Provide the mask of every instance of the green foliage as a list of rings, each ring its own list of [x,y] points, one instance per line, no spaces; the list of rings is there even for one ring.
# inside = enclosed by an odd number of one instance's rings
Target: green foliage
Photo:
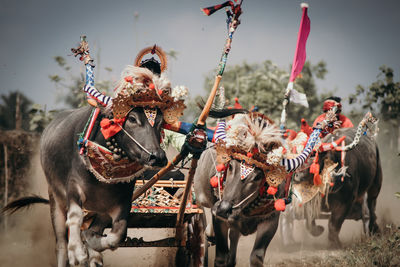
[[[378,74],[377,81],[373,82],[368,88],[358,85],[356,89],[356,93],[349,96],[349,104],[355,104],[357,103],[362,104],[363,109],[371,110],[378,114],[385,120],[396,119],[400,119],[400,82],[394,82],[394,76],[392,68],[385,66],[381,66],[379,69],[380,73]]]
[[[64,103],[68,106],[72,108],[76,108],[87,105],[86,95],[82,89],[84,87],[85,81],[84,73],[81,73],[78,75],[71,72],[71,67],[69,66],[64,58],[60,56],[56,56],[54,59],[63,72],[63,75],[55,74],[49,75],[50,81],[54,82],[58,92],[57,100]],[[106,94],[110,92],[108,92],[112,87],[112,81],[98,80],[96,82],[96,89]],[[112,72],[112,68],[106,67],[105,70],[110,73]]]
[[[253,106],[257,106],[261,112],[267,115],[279,124],[282,107],[283,96],[289,79],[289,72],[280,68],[269,60],[267,60],[260,64],[251,64],[245,63],[227,68],[224,73],[221,84],[225,89],[225,96],[228,101],[227,105],[233,105],[235,96],[239,98],[239,101],[242,106],[249,109]],[[325,95],[318,95],[315,79],[323,79],[327,71],[325,62],[321,61],[315,65],[306,62],[302,72],[302,77],[297,79],[294,85],[295,89],[306,94],[310,107],[306,108],[294,103],[288,105],[287,111],[288,121],[287,127],[298,129],[301,118],[305,118],[310,124],[321,111],[321,105]],[[210,91],[214,82],[214,73],[209,74],[206,78],[205,83],[205,87],[208,93]]]
[[[389,158],[384,162],[391,168],[398,168],[398,161],[395,157],[400,150],[400,82],[395,82],[393,69],[386,66],[380,66],[377,80],[367,87],[358,85],[355,93],[349,96],[349,103],[354,106],[359,106],[362,110],[353,112],[355,116],[360,113],[365,113],[365,111],[372,111],[372,113],[380,119],[380,131],[378,140],[380,145],[385,151],[389,151]]]
[[[44,107],[39,104],[34,104],[31,109],[29,113],[30,113],[30,117],[29,130],[32,131],[38,132],[42,132],[45,128],[51,121],[54,117],[55,113],[57,112],[56,110],[46,111],[46,106],[44,106]]]
[[[5,130],[12,130],[16,128],[16,108],[17,96],[19,93],[20,103],[20,112],[22,120],[22,129],[28,130],[29,126],[29,108],[32,103],[30,99],[29,99],[23,94],[16,91],[8,93],[8,95],[4,94],[0,96],[1,101],[0,106],[0,129]]]

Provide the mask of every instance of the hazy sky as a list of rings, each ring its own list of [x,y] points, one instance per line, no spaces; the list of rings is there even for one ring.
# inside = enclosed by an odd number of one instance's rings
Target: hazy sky
[[[54,61],[53,56],[66,56],[73,73],[78,75],[83,70],[81,62],[71,56],[70,48],[77,45],[81,34],[87,35],[93,56],[101,55],[96,70],[96,79],[116,79],[125,66],[132,63],[138,51],[146,46],[157,44],[167,51],[173,49],[178,52],[178,60],[170,60],[169,72],[173,85],[186,85],[192,95],[203,93],[204,76],[217,66],[226,37],[225,13],[221,11],[209,17],[203,16],[200,8],[224,2],[223,1],[175,0],[145,1],[67,0],[0,0],[0,82],[0,93],[17,90],[22,91],[36,103],[47,104],[49,109],[63,106],[55,101],[57,91],[47,76],[63,73]],[[337,89],[337,95],[345,96],[354,91],[357,84],[368,85],[376,79],[379,66],[385,64],[395,69],[395,79],[399,80],[400,62],[399,48],[400,1],[344,0],[337,1],[309,0],[309,15],[311,22],[311,31],[307,46],[307,59],[314,63],[325,59],[329,73],[325,80],[318,83],[320,89]],[[300,1],[290,0],[244,0],[242,22],[235,34],[227,66],[244,62],[255,63],[269,59],[287,70],[292,61],[301,14]],[[106,73],[105,67],[113,68],[112,76]],[[139,15],[137,19],[133,18],[135,13]]]

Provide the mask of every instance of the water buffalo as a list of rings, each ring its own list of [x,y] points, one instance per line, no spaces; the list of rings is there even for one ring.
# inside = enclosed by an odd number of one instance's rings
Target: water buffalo
[[[222,199],[219,201],[210,184],[210,177],[214,176],[216,172],[214,166],[216,157],[216,153],[214,149],[207,149],[202,155],[199,161],[198,168],[203,172],[196,172],[194,179],[194,187],[196,195],[197,203],[206,208],[212,208],[212,216],[216,247],[215,266],[235,266],[236,262],[236,251],[240,235],[247,235],[257,232],[256,239],[250,257],[250,266],[263,266],[264,259],[267,247],[275,234],[278,226],[280,212],[274,210],[274,199],[263,190],[259,190],[266,185],[265,176],[263,171],[257,168],[245,179],[241,181],[240,174],[240,162],[237,160],[231,160],[227,169],[223,195]],[[284,195],[284,183],[280,186],[277,195],[278,199]],[[251,214],[258,209],[264,211],[259,214],[253,215]],[[228,247],[228,228],[229,234],[230,245]]]
[[[69,265],[84,264],[89,260],[90,266],[102,266],[102,257],[100,252],[106,249],[114,249],[127,235],[127,220],[131,207],[131,199],[136,179],[123,183],[108,183],[100,182],[87,168],[77,146],[79,132],[83,131],[91,113],[91,107],[85,107],[75,110],[62,112],[48,126],[43,133],[40,144],[41,163],[48,183],[49,200],[52,222],[56,239],[57,267],[64,267]],[[146,117],[142,107],[137,107],[130,111],[123,126],[124,130],[119,132],[113,137],[115,141],[130,160],[138,162],[147,168],[153,166],[162,166],[166,164],[167,160],[165,153],[160,147],[160,136],[163,120],[161,112],[157,112],[154,127],[151,126]],[[96,214],[89,228],[81,233],[81,228],[84,217],[84,209]],[[106,147],[106,141],[99,130],[95,130],[91,139],[98,144]],[[15,208],[34,203],[45,202],[39,198],[29,198],[24,202],[16,202]],[[108,235],[102,235],[104,228],[111,222],[113,227]],[[107,115],[110,111],[102,110],[98,120]],[[131,139],[140,140],[141,147]],[[145,152],[145,148],[150,154]]]
[[[381,188],[382,180],[382,172],[378,148],[374,138],[364,134],[356,147],[346,153],[343,167],[341,163],[341,152],[333,150],[319,153],[319,162],[321,173],[327,159],[338,164],[333,172],[333,186],[329,188],[329,193],[322,198],[321,205],[321,211],[330,212],[329,223],[329,242],[332,247],[340,247],[339,233],[345,219],[361,219],[365,220],[369,212],[369,223],[368,227],[369,233],[377,233],[379,230],[376,220],[375,210],[377,198]],[[342,136],[346,136],[345,140],[347,144],[351,143],[354,138],[356,130],[351,127],[346,129],[338,129],[333,133],[325,137],[322,141],[328,143]],[[295,173],[295,182],[306,181],[312,181],[314,175],[309,173],[309,169],[304,169]],[[307,223],[307,227],[313,235],[320,235],[324,230],[322,226],[316,225],[314,216]],[[340,169],[345,172],[338,173]]]

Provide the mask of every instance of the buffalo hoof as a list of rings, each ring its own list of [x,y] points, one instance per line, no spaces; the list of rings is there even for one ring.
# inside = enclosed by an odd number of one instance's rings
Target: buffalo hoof
[[[100,252],[105,249],[101,246],[101,237],[103,236],[89,229],[82,231],[83,237],[83,238],[88,246],[89,247],[94,250],[98,252]]]
[[[88,264],[88,257],[86,249],[83,244],[73,243],[74,242],[69,242],[68,247],[68,257],[70,265],[76,265],[87,266]]]
[[[342,247],[342,245],[339,239],[334,239],[336,240],[329,240],[329,249],[341,249]]]
[[[376,234],[380,234],[380,230],[378,225],[375,223],[369,226],[369,230],[371,235]]]
[[[324,231],[324,227],[319,225],[318,225],[311,227],[310,231],[311,235],[313,235],[315,237],[320,236]]]
[[[89,262],[89,267],[102,267],[103,265],[103,258],[101,253],[96,251],[89,247],[88,246]]]

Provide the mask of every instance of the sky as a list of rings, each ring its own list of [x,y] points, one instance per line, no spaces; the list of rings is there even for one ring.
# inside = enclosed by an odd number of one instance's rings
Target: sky
[[[70,48],[76,47],[82,34],[86,34],[96,65],[96,80],[116,80],[125,66],[133,63],[138,51],[147,46],[157,44],[166,51],[175,50],[178,58],[169,60],[168,73],[173,85],[186,85],[192,97],[204,93],[204,79],[218,64],[226,38],[225,12],[220,11],[209,17],[203,15],[200,8],[224,2],[213,0],[148,0],[144,1],[70,0],[0,0],[0,94],[17,90],[21,91],[36,103],[46,104],[48,109],[66,107],[57,101],[59,91],[49,79],[49,75],[57,74],[65,76],[54,60],[54,56],[64,56],[71,67],[71,74],[78,75],[84,71],[83,64],[71,55]],[[399,80],[400,64],[399,43],[400,1],[344,0],[309,0],[309,15],[311,22],[311,30],[307,45],[307,60],[314,64],[323,59],[327,64],[328,73],[325,80],[317,82],[320,91],[336,90],[335,94],[344,98],[355,91],[357,84],[367,86],[375,81],[381,65],[386,64],[395,70],[395,80]],[[293,58],[301,15],[300,0],[244,0],[242,22],[234,36],[227,66],[244,63],[259,63],[268,59],[288,70]],[[113,69],[111,73],[104,71],[106,67]]]

